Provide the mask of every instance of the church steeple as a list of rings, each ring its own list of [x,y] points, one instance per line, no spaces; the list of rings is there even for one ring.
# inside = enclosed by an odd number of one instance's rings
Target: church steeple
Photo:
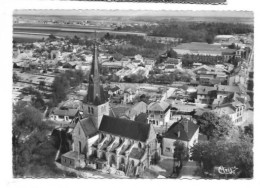
[[[91,69],[89,77],[89,83],[87,97],[87,103],[95,105],[99,105],[105,103],[106,101],[102,85],[100,85],[99,65],[98,56],[98,50],[96,42],[96,39],[95,42],[93,52],[93,57],[92,62]]]

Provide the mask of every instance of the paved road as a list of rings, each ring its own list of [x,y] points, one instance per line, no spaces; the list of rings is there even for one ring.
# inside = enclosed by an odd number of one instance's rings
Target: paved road
[[[191,161],[189,161],[185,164],[184,164],[179,175],[179,178],[182,179],[200,179],[200,177],[196,175],[195,174],[196,170],[199,169],[199,168],[196,163],[197,162]]]

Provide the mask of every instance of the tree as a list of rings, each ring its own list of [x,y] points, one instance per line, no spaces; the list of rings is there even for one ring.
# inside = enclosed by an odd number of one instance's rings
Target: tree
[[[181,161],[183,161],[185,157],[186,158],[188,155],[187,148],[186,148],[184,143],[180,141],[176,140],[178,141],[176,141],[173,143],[174,147],[174,158],[176,158]]]
[[[41,129],[43,125],[42,122],[42,115],[39,110],[31,106],[26,105],[23,103],[18,102],[18,104],[13,107],[14,120],[13,123],[13,131],[15,138],[19,140],[19,138],[20,140],[22,135],[25,136],[29,135],[29,134],[36,129]]]
[[[108,33],[107,32],[104,36],[104,39],[109,40],[113,37]]]
[[[200,131],[207,136],[208,140],[210,139],[219,138],[223,138],[229,135],[230,132],[233,126],[233,125],[229,117],[227,116],[218,117],[215,113],[209,112],[204,112],[201,117],[198,118],[198,123],[200,126]]]
[[[212,44],[214,41],[215,36],[212,34],[208,34],[205,39],[205,40],[208,44]]]
[[[13,106],[13,130],[12,134],[13,154],[13,173],[14,177],[23,177],[27,175],[35,177],[34,175],[39,168],[41,173],[47,168],[47,173],[51,173],[56,170],[54,164],[53,166],[54,156],[57,150],[52,146],[55,144],[50,141],[52,140],[47,139],[47,134],[51,129],[42,119],[42,115],[40,111],[24,102],[19,102]]]
[[[219,166],[230,167],[234,167],[234,166],[238,169],[237,173],[235,177],[240,178],[253,178],[253,153],[252,149],[253,147],[252,143],[248,142],[244,140],[241,140],[234,142],[231,140],[228,141],[226,140],[224,141],[211,141],[203,143],[198,143],[193,146],[190,151],[192,160],[197,161],[203,165],[202,167],[204,171],[213,171],[213,168]]]
[[[178,56],[177,52],[175,51],[171,48],[167,53],[167,56],[170,58],[177,58]]]
[[[39,90],[44,90],[45,85],[45,81],[40,81],[39,84]]]
[[[48,37],[49,41],[50,39],[51,41],[56,40],[56,36],[55,36],[52,34],[51,33]]]
[[[113,54],[114,59],[118,61],[120,61],[124,56],[123,55],[119,53],[114,53],[116,54]]]
[[[229,136],[232,128],[233,128],[234,125],[233,125],[232,121],[228,115],[224,115],[218,118],[218,122],[216,126],[214,127],[213,134],[215,138],[221,138]]]
[[[192,67],[193,63],[194,62],[190,59],[184,58],[182,58],[182,66],[185,67]]]
[[[19,81],[20,77],[18,76],[16,72],[13,72],[13,81],[14,83],[18,81]]]
[[[66,98],[66,94],[68,90],[70,85],[69,86],[69,82],[68,80],[65,76],[61,76],[59,77],[55,77],[55,78],[52,85],[53,92],[52,99],[53,104],[57,104]]]
[[[244,127],[244,133],[247,135],[251,138],[253,138],[253,124],[249,124],[249,125]]]
[[[35,96],[33,96],[31,100],[32,106],[39,110],[43,109],[43,108],[45,105],[45,103],[40,93],[38,91]]]
[[[198,119],[198,124],[200,127],[200,131],[207,136],[207,137],[209,140],[212,136],[213,138],[213,132],[216,126],[218,121],[218,117],[213,113],[209,112],[204,112]]]

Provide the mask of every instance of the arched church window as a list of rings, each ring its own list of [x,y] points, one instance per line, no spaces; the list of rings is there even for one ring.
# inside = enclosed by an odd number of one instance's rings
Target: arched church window
[[[91,113],[94,114],[94,110],[92,106],[91,111]]]
[[[90,107],[88,107],[88,113],[90,113]]]

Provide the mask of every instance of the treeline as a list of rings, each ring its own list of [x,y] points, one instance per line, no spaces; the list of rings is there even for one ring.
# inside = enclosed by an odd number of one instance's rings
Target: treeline
[[[175,71],[169,74],[163,74],[157,75],[153,73],[151,73],[149,78],[147,80],[148,83],[155,84],[172,84],[174,82],[190,82],[191,80],[191,75],[186,72],[182,72],[178,70],[175,70]]]
[[[160,51],[156,49],[139,48],[135,47],[124,48],[122,47],[113,47],[115,48],[110,48],[108,49],[108,53],[113,55],[114,54],[120,55],[118,54],[120,54],[124,56],[133,56],[139,54],[143,56],[143,57],[150,58],[154,58],[158,57],[158,56],[160,53]]]
[[[126,27],[121,28],[118,30],[125,30],[145,32],[151,36],[170,37],[177,38],[181,38],[184,40],[181,42],[205,42],[212,43],[216,35],[221,35],[242,34],[246,34],[254,31],[253,26],[247,24],[235,23],[218,23],[212,22],[208,23],[204,22],[200,23],[188,22],[164,22],[166,23],[161,23],[157,26],[144,26],[130,27],[132,28]]]
[[[184,43],[185,42],[204,42],[211,43],[213,42],[216,35],[223,35],[240,34],[244,34],[248,33],[253,32],[253,28],[251,26],[244,24],[221,23],[207,23],[203,22],[205,23],[172,23],[162,24],[155,28],[150,34],[150,35],[155,36],[162,36],[167,37],[182,38]]]
[[[133,56],[137,54],[139,54],[145,57],[152,58],[156,57],[163,51],[164,51],[166,46],[163,44],[152,42],[145,40],[143,36],[127,35],[111,35],[108,33],[100,40],[112,40],[114,39],[119,40],[126,41],[131,45],[127,46],[120,46],[108,48],[108,52],[112,54],[119,53],[125,56]]]

